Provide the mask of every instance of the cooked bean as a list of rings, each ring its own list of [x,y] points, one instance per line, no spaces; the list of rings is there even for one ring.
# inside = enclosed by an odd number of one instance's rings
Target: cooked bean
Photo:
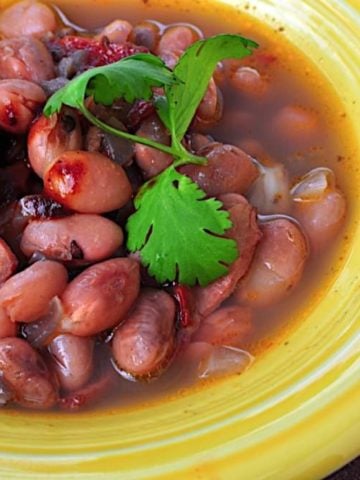
[[[230,79],[231,84],[238,90],[242,92],[245,96],[250,98],[251,100],[258,99],[263,99],[268,91],[269,85],[256,69],[246,66],[241,66],[231,74]]]
[[[17,3],[4,10],[0,16],[0,34],[6,37],[17,37],[23,35],[33,36],[39,38],[43,37],[46,33],[55,31],[57,25],[54,12],[47,6],[41,3],[31,0],[25,0]]]
[[[138,24],[134,27],[132,32],[130,36],[130,40],[137,45],[141,45],[147,47],[151,52],[155,52],[157,46],[160,39],[160,30],[158,26],[154,23],[150,21],[145,21]]]
[[[12,322],[9,318],[5,311],[1,308],[0,309],[0,339],[2,338],[11,337],[15,337],[17,333],[17,327],[16,323]]]
[[[132,195],[131,185],[122,167],[116,164],[103,155],[95,152],[72,151],[61,154],[53,163],[45,173],[44,178],[45,191],[49,196],[68,208],[83,213],[102,213],[115,210],[125,205]]]
[[[103,28],[99,34],[95,36],[95,39],[101,41],[105,36],[110,42],[114,43],[123,44],[128,40],[133,28],[129,22],[125,20],[115,20]]]
[[[184,52],[189,46],[199,39],[199,35],[195,31],[195,30],[187,26],[182,26],[180,25],[167,28],[161,38],[157,48],[156,52],[161,58],[163,54],[171,53],[175,52],[180,54]]]
[[[181,167],[181,173],[187,175],[203,189],[209,196],[216,196],[228,193],[245,193],[258,176],[258,170],[250,157],[245,152],[234,146],[214,142],[206,146],[196,153],[201,156],[206,156],[208,162],[206,166],[192,165],[188,165]]]
[[[39,261],[7,280],[0,288],[0,308],[12,322],[31,322],[46,314],[49,308],[49,304],[52,298],[61,294],[65,288],[67,280],[67,274],[66,270],[61,264],[51,261]]]
[[[261,237],[261,232],[257,224],[256,211],[242,196],[233,194],[229,194],[219,197],[225,207],[229,212],[233,227],[227,232],[227,236],[236,240],[240,257],[230,266],[228,274],[222,277],[205,287],[196,287],[195,289],[197,310],[201,316],[208,316],[227,298],[232,294],[238,282],[246,273],[253,259],[255,249]]]
[[[293,188],[291,193],[294,203],[294,214],[299,220],[309,238],[313,250],[318,252],[323,248],[337,235],[344,223],[346,214],[346,200],[343,194],[336,186],[336,182],[335,177],[332,171],[326,168],[318,168],[311,171],[302,178]]]
[[[141,144],[136,144],[135,149],[136,162],[147,179],[157,175],[171,164],[173,160],[170,155],[155,149]],[[170,145],[170,136],[166,129],[155,114],[147,119],[142,123],[140,129],[135,133],[139,136],[144,137],[165,145]]]
[[[175,346],[175,303],[171,296],[164,291],[147,289],[141,293],[133,309],[124,322],[116,331],[113,339],[112,348],[115,362],[118,369],[134,377],[149,378],[158,374],[167,366],[172,356]]]
[[[50,117],[41,116],[33,125],[30,130],[28,137],[28,155],[31,166],[37,175],[42,178],[46,170],[55,159],[61,154],[67,151],[74,150],[80,150],[82,146],[82,135],[79,116],[75,110],[65,107],[60,114],[54,114]]]
[[[10,133],[21,134],[27,132],[39,107],[45,102],[46,98],[45,94],[40,86],[26,80],[18,80],[0,80],[0,127]]]
[[[232,306],[228,307],[224,307],[217,310],[209,316],[205,318],[201,321],[200,327],[193,337],[193,341],[204,342],[214,345],[218,345],[238,347],[242,346],[244,342],[249,336],[252,330],[252,313],[250,308],[239,306]]]
[[[57,393],[55,388],[51,381],[50,375],[45,363],[39,354],[24,340],[17,338],[5,338],[0,340],[0,371],[3,377],[14,393],[14,401],[24,407],[36,409],[44,409],[53,407],[57,401]]]
[[[69,334],[62,334],[53,339],[49,346],[49,350],[54,361],[56,374],[60,382],[61,387],[66,390],[71,391],[81,388],[87,383],[91,376],[93,371],[93,361],[94,339],[87,337],[79,337]]]
[[[296,224],[286,219],[277,219],[264,223],[261,227],[263,235],[256,252],[249,271],[240,283],[234,295],[240,300],[256,306],[264,307],[276,303],[288,295],[293,288],[298,284],[301,279],[308,253],[307,243],[303,234]]]
[[[277,138],[282,139],[283,143],[288,142],[293,147],[298,147],[308,143],[311,140],[313,140],[318,132],[318,117],[314,112],[298,105],[289,105],[282,108],[275,116],[271,123],[271,129],[277,137]]]
[[[61,332],[82,336],[90,336],[113,327],[122,321],[138,296],[140,284],[139,264],[134,260],[127,258],[116,258],[97,264],[88,268],[72,281],[64,292],[62,299],[65,315],[61,324]]]
[[[75,214],[70,216],[58,219],[35,220],[29,223],[24,232],[21,243],[21,249],[27,257],[31,257],[35,252],[39,252],[49,258],[61,261],[82,260],[86,262],[95,262],[103,260],[110,257],[121,245],[123,240],[123,234],[121,228],[112,221],[98,215],[84,214]]]
[[[4,240],[0,238],[0,284],[7,280],[17,269],[18,261],[16,257],[7,244]]]
[[[42,42],[35,38],[27,37],[19,37],[0,41],[0,78],[5,79],[19,79],[31,81],[38,83],[44,80],[49,80],[54,78],[54,66],[52,58],[50,54]]]
[[[217,122],[221,119],[223,111],[223,100],[221,92],[218,88],[213,78],[210,81],[208,88],[196,112],[195,117],[195,124],[197,128],[207,128],[211,125]]]

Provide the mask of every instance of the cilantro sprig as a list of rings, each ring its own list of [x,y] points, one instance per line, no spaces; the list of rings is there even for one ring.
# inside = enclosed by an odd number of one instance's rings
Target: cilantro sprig
[[[214,70],[219,61],[230,58],[242,58],[252,53],[257,43],[237,35],[220,35],[194,43],[183,55],[172,73],[159,58],[150,54],[138,54],[109,65],[92,69],[75,78],[50,98],[44,109],[45,116],[61,111],[63,104],[78,109],[93,124],[107,132],[157,149],[173,156],[174,163],[155,178],[143,184],[135,199],[136,212],[128,218],[126,227],[128,234],[127,246],[130,251],[140,253],[142,262],[159,282],[176,280],[189,286],[197,283],[204,286],[228,272],[228,266],[238,257],[236,242],[223,236],[232,225],[228,212],[221,209],[222,203],[207,196],[191,179],[179,173],[175,168],[186,163],[205,164],[207,159],[190,154],[182,145],[183,138],[205,93]],[[161,120],[170,132],[172,141],[171,146],[163,145],[148,139],[119,130],[101,121],[85,107],[86,97],[93,97],[94,101],[108,106],[118,99],[123,98],[130,103],[138,99],[153,100]],[[153,87],[163,87],[164,96],[154,96]]]

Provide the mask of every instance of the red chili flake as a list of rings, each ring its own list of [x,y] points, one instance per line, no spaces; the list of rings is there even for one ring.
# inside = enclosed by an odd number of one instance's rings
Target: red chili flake
[[[99,41],[87,37],[65,36],[65,37],[57,39],[51,44],[51,49],[59,49],[63,56],[68,56],[78,51],[84,50],[88,52],[88,67],[94,67],[110,64],[137,53],[147,53],[148,51],[144,46],[137,46],[131,43],[118,44],[109,42]]]
[[[193,313],[194,309],[194,302],[192,292],[190,288],[184,285],[177,284],[173,287],[172,292],[174,297],[178,303],[179,307],[178,311],[179,317],[180,322],[182,327],[185,328],[190,326],[192,322]]]
[[[150,102],[143,100],[138,100],[132,107],[127,116],[127,124],[128,128],[132,130],[136,130],[145,119],[152,115],[155,111],[154,105]]]

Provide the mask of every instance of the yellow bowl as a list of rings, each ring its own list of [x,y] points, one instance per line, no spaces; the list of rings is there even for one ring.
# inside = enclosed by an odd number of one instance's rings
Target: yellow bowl
[[[275,346],[259,357],[253,367],[245,373],[165,401],[134,409],[113,409],[109,411],[63,415],[2,411],[0,415],[0,477],[5,480],[14,478],[25,479],[58,478],[75,480],[80,478],[203,480],[319,479],[347,462],[360,453],[360,232],[359,163],[355,159],[347,174],[349,179],[348,192],[351,208],[347,244],[343,246],[342,260],[337,263],[322,292],[322,298],[308,306],[306,313],[285,338],[274,339]],[[236,8],[251,7],[246,11],[273,26],[286,25],[285,34],[315,62],[337,91],[353,127],[354,158],[359,158],[360,129],[359,82],[360,23],[358,1],[302,0],[222,0],[235,8],[231,13],[234,22],[240,21]],[[82,2],[103,7],[104,2],[89,0],[77,3],[64,0],[60,4],[76,9]],[[193,8],[199,9],[214,2],[193,0]],[[167,4],[179,8],[178,0],[166,0]],[[132,0],[132,7],[142,4],[142,0]]]

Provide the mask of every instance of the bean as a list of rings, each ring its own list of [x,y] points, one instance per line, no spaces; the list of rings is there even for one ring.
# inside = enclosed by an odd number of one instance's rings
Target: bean
[[[137,163],[146,178],[150,178],[157,175],[168,167],[173,161],[170,155],[150,147],[136,143],[135,148],[135,154]],[[140,129],[135,133],[139,136],[144,137],[165,145],[170,145],[170,138],[169,134],[157,116],[153,115],[147,119],[142,123]]]
[[[31,81],[35,83],[39,83],[45,80],[49,80],[55,77],[53,60],[50,54],[42,42],[33,37],[19,37],[0,41],[0,78],[5,79],[18,79]]]
[[[3,11],[0,17],[0,34],[6,37],[17,37],[22,35],[33,36],[39,38],[43,37],[46,33],[55,31],[57,24],[54,12],[47,6],[38,2],[30,0],[25,0],[16,3]]]
[[[16,270],[18,265],[18,261],[16,257],[12,251],[4,240],[0,238],[0,284],[7,280]]]
[[[64,261],[81,260],[85,262],[95,262],[103,260],[111,256],[121,245],[123,241],[123,234],[121,228],[112,221],[98,215],[84,214],[75,214],[67,217],[56,219],[35,220],[29,223],[24,232],[21,243],[21,249],[27,257],[31,257],[35,252],[39,252],[49,258],[60,261]]]
[[[339,232],[344,223],[346,215],[346,200],[343,194],[336,185],[336,180],[332,171],[326,168],[317,168],[306,174],[293,188],[291,192],[294,205],[294,214],[299,220],[308,236],[313,251],[318,252],[322,250]]]
[[[223,112],[223,100],[221,92],[218,88],[213,78],[210,81],[208,88],[196,112],[195,117],[195,124],[196,128],[207,128],[211,125],[216,123],[221,119]]]
[[[149,378],[159,374],[168,364],[174,351],[175,345],[175,304],[171,296],[164,291],[147,289],[142,292],[132,311],[127,317],[122,325],[116,330],[112,344],[114,360],[118,369],[134,377]]]
[[[157,47],[156,52],[161,58],[163,54],[171,53],[175,52],[180,54],[184,52],[189,46],[199,39],[199,35],[195,31],[195,30],[187,26],[183,26],[174,26],[167,28],[161,38]]]
[[[278,111],[271,123],[271,130],[276,137],[284,142],[288,142],[290,146],[298,148],[304,145],[306,146],[310,141],[313,141],[317,134],[319,125],[317,116],[314,111],[309,110],[304,107],[296,105],[287,105]]]
[[[66,107],[58,114],[54,114],[50,117],[41,116],[31,127],[28,137],[28,155],[31,166],[37,175],[42,178],[46,170],[50,165],[58,156],[67,151],[81,149],[82,145],[82,135],[79,116],[75,110]]]
[[[93,371],[93,360],[94,340],[89,337],[79,337],[69,334],[62,334],[53,339],[49,346],[49,352],[54,360],[55,370],[61,386],[64,390],[73,391],[83,387],[89,380]]]
[[[46,314],[49,308],[49,304],[53,297],[61,294],[65,288],[67,280],[67,274],[66,270],[61,264],[51,261],[39,261],[7,280],[0,288],[0,310],[13,322],[22,322],[26,323],[31,322]]]
[[[256,179],[258,175],[258,170],[250,157],[245,152],[234,146],[214,142],[206,146],[196,153],[201,156],[206,156],[208,162],[206,166],[188,165],[181,167],[180,171],[191,178],[195,182],[210,196],[216,196],[228,193],[245,193]]]
[[[241,66],[235,70],[230,77],[230,82],[233,87],[239,91],[244,95],[252,100],[257,99],[264,99],[268,91],[269,85],[256,69],[246,66]]]
[[[68,208],[81,213],[102,213],[118,209],[125,205],[131,197],[132,192],[130,183],[122,167],[114,163],[103,155],[95,152],[71,151],[62,154],[52,163],[44,175],[44,184],[45,192],[52,198]]]
[[[261,232],[257,223],[256,211],[247,201],[243,196],[232,194],[228,194],[220,197],[225,207],[229,212],[233,227],[227,232],[227,236],[236,240],[239,253],[238,259],[230,266],[228,274],[205,287],[195,287],[196,305],[197,310],[202,317],[206,317],[212,313],[221,303],[233,293],[239,280],[245,275],[253,259],[256,247],[261,238]]]
[[[248,307],[238,306],[222,307],[201,321],[199,330],[195,334],[192,341],[199,342],[205,342],[214,345],[221,345],[226,346],[241,347],[252,331],[253,327],[252,322],[252,310]]]
[[[138,24],[134,27],[132,32],[130,36],[130,41],[138,45],[144,46],[152,52],[154,52],[156,49],[160,39],[160,30],[158,26],[154,23],[150,21],[145,21]]]
[[[10,387],[13,392],[15,402],[24,407],[35,409],[47,409],[53,407],[57,401],[57,392],[51,380],[49,372],[41,356],[24,340],[17,338],[4,338],[0,340],[0,371],[5,381]]]
[[[249,271],[240,283],[234,295],[239,300],[255,306],[262,307],[277,303],[288,295],[299,282],[302,276],[308,255],[308,248],[304,235],[294,222],[284,219],[277,219],[264,223],[261,227],[263,235],[256,252]]]
[[[61,323],[61,332],[81,336],[88,336],[97,334],[120,323],[124,318],[138,296],[140,285],[140,279],[139,264],[134,260],[127,258],[116,258],[97,264],[88,268],[73,280],[62,295],[62,299],[65,315]]]
[[[128,21],[124,20],[115,20],[102,29],[102,30],[99,34],[95,36],[95,40],[101,41],[105,36],[110,42],[115,43],[122,44],[128,41],[129,37],[131,34],[133,27]]]
[[[9,318],[4,310],[0,308],[0,339],[8,337],[15,337],[17,333],[17,327],[16,323],[12,322]]]
[[[16,134],[21,134],[26,133],[30,126],[39,107],[45,102],[46,98],[45,94],[40,86],[26,80],[18,80],[0,80],[0,127],[8,132]]]

